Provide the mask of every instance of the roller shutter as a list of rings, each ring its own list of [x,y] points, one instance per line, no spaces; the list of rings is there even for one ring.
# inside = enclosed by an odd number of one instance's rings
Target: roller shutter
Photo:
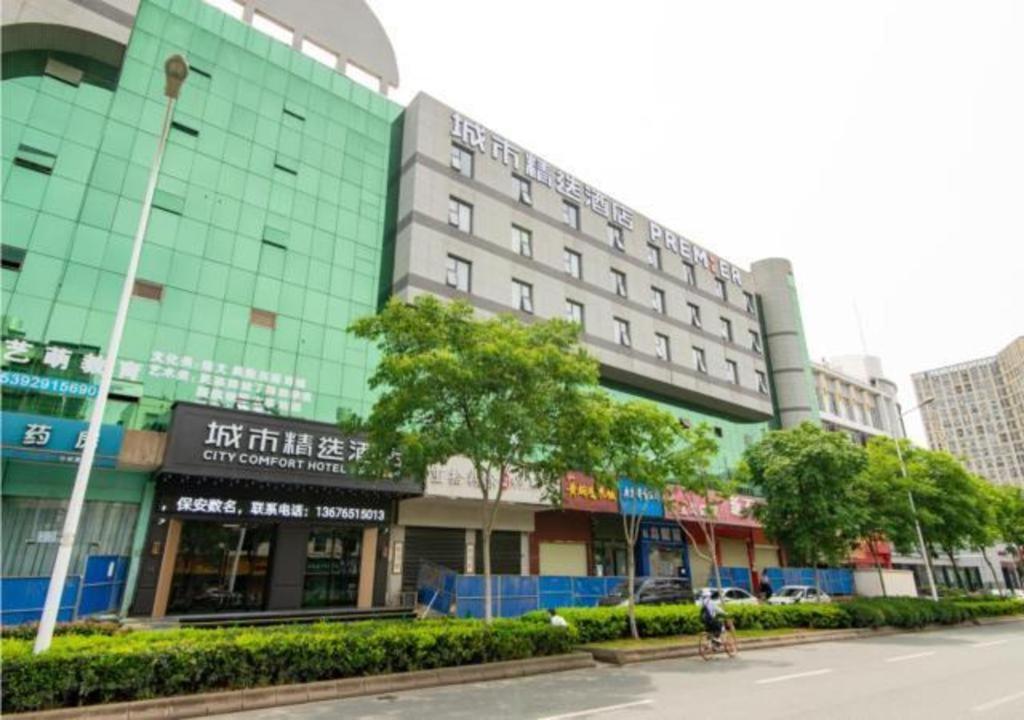
[[[721,558],[722,565],[726,567],[736,567],[749,568],[749,558],[747,552],[747,543],[743,540],[732,538],[720,538]]]
[[[755,560],[755,568],[757,572],[761,572],[766,568],[775,567],[779,567],[779,555],[777,546],[756,545],[754,550]]]
[[[587,543],[572,543],[568,542],[552,543],[541,542],[539,546],[540,575],[581,576],[587,576]]]
[[[405,527],[404,558],[402,581],[402,592],[411,592],[416,590],[417,576],[422,561],[427,561],[462,574],[465,570],[466,544],[466,529],[458,529],[423,527]]]
[[[514,531],[494,531],[491,535],[491,567],[492,575],[505,574],[520,575],[522,563],[521,533]],[[475,572],[482,575],[484,571],[481,532],[477,530],[475,545]]]
[[[688,542],[688,550],[692,582],[694,588],[709,586],[714,583],[710,582],[711,571],[711,564],[710,559],[706,557],[707,550],[704,546],[697,547]]]

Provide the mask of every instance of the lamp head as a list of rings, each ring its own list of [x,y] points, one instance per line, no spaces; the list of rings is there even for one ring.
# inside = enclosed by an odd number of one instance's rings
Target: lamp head
[[[172,99],[177,99],[182,85],[187,77],[189,71],[188,64],[184,57],[178,53],[169,57],[165,63],[165,74],[166,80],[165,91],[165,95]]]

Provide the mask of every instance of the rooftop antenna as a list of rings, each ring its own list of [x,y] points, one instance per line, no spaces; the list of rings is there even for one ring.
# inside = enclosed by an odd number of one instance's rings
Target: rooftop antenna
[[[863,356],[868,354],[867,345],[865,337],[862,319],[855,299],[853,301],[853,309],[857,325],[862,352]]]

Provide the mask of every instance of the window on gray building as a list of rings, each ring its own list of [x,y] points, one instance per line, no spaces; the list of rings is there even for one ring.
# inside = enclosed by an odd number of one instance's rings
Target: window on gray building
[[[696,279],[695,268],[693,264],[687,262],[683,262],[683,278],[684,282],[690,285],[696,285]]]
[[[473,178],[473,172],[474,156],[471,151],[457,144],[453,143],[451,147],[451,167],[456,170],[459,174],[469,178]]]
[[[516,308],[523,312],[532,314],[534,312],[533,299],[533,288],[531,284],[519,280],[513,279],[513,301]]]
[[[762,394],[768,394],[768,383],[766,375],[763,371],[755,370],[758,392]]]
[[[512,247],[513,251],[525,257],[533,258],[532,239],[532,234],[529,230],[513,224],[511,227],[511,233]]]
[[[739,376],[738,365],[734,360],[725,360],[726,370],[725,379],[732,384],[739,384]]]
[[[565,316],[566,320],[576,323],[582,327],[584,327],[584,308],[583,304],[567,298],[565,306]]]
[[[655,348],[657,357],[661,360],[666,362],[670,362],[670,341],[667,335],[660,333],[655,333]]]
[[[751,350],[759,354],[762,354],[763,350],[761,342],[761,337],[757,331],[753,330],[749,331],[750,339],[750,344]]]
[[[702,348],[693,345],[692,350],[692,357],[695,369],[701,373],[707,373],[707,366],[705,352]]]
[[[613,268],[610,272],[613,287],[616,294],[621,297],[628,297],[627,280],[625,273]]]
[[[657,287],[653,286],[651,287],[652,297],[652,307],[657,313],[666,314],[666,300],[664,291]]]
[[[623,228],[617,225],[609,223],[607,226],[607,238],[610,246],[621,252],[625,252],[625,245]]]
[[[564,248],[563,253],[563,260],[565,272],[575,279],[581,279],[581,275],[582,259],[581,254],[568,248]]]
[[[701,312],[700,307],[692,303],[688,303],[687,305],[689,312],[691,325],[698,328],[702,328]]]
[[[733,342],[733,334],[732,323],[728,318],[720,317],[721,325],[720,333],[723,340],[727,342]]]
[[[446,285],[463,292],[470,292],[471,286],[471,263],[458,257],[452,255],[448,255],[446,269]]]
[[[756,315],[756,305],[754,296],[752,293],[744,291],[745,305],[746,312],[752,315]]]
[[[462,231],[468,233],[472,233],[472,206],[453,196],[449,198],[448,219],[449,225],[453,226]]]
[[[662,265],[660,248],[652,244],[647,244],[647,256],[648,264],[652,267],[659,270],[662,270]]]
[[[532,206],[533,205],[531,184],[530,180],[518,175],[513,175],[514,191],[518,201],[524,204]]]
[[[563,219],[565,223],[576,230],[580,230],[580,213],[579,206],[568,201],[563,201]]]
[[[614,320],[615,338],[617,343],[627,347],[631,347],[630,326],[629,322],[624,319],[616,317]]]
[[[723,300],[728,300],[728,296],[726,284],[724,280],[720,278],[714,278],[715,284],[715,294]]]

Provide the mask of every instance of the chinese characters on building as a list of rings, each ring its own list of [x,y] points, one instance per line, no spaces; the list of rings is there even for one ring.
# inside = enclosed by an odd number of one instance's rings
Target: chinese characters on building
[[[522,173],[527,177],[538,183],[554,189],[563,196],[580,203],[610,221],[630,230],[634,229],[634,216],[630,209],[611,199],[598,190],[582,182],[576,177],[550,165],[543,159],[514,145],[505,138],[458,113],[453,113],[451,117],[451,136],[456,138],[468,148],[486,155],[488,151],[488,138],[490,142],[490,154],[492,158]]]
[[[212,462],[303,471],[328,472],[339,474],[345,473],[345,464],[361,459],[368,446],[367,442],[361,439],[274,429],[240,422],[219,422],[214,420],[207,424],[202,459]]]
[[[370,522],[385,522],[386,512],[381,508],[312,504],[301,502],[287,502],[264,499],[242,499],[219,497],[180,496],[170,504],[162,504],[161,512],[171,512],[208,515],[227,515],[276,519],[303,519],[312,517],[323,520],[342,520]]]

